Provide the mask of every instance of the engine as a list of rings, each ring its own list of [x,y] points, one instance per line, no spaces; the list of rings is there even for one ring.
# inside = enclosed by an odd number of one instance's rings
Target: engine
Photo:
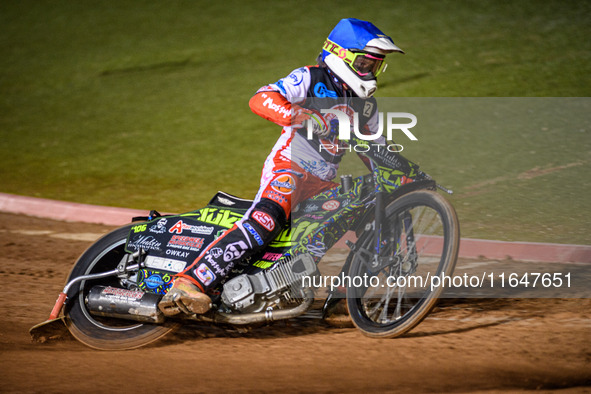
[[[252,275],[244,274],[231,279],[223,285],[222,302],[232,310],[248,313],[260,312],[272,307],[283,307],[297,302],[297,300],[305,297],[302,286],[302,279],[317,274],[317,266],[310,254],[303,254],[293,258],[287,259],[279,262],[271,269]]]

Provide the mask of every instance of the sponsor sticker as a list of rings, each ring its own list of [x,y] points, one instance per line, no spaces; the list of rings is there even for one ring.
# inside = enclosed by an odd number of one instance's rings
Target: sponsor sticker
[[[177,235],[173,235],[167,245],[169,247],[177,248],[186,249],[197,251],[201,249],[204,243],[204,238],[185,236]]]
[[[271,261],[276,261],[280,259],[282,255],[283,254],[279,253],[266,252],[263,257],[262,260]]]
[[[269,231],[272,231],[275,227],[275,223],[271,216],[268,214],[264,212],[260,211],[254,211],[251,216],[251,217],[256,221],[262,226]]]
[[[295,188],[295,181],[293,177],[289,174],[283,174],[276,177],[270,184],[273,190],[282,194],[287,195],[291,194]]]
[[[136,235],[133,239],[128,242],[127,247],[130,250],[139,250],[143,249],[147,251],[147,250],[151,250],[160,251],[162,244],[156,238],[152,236],[142,235]]]
[[[243,223],[244,228],[254,237],[258,245],[263,245],[264,243],[263,239],[261,237],[252,226],[248,223]]]
[[[167,249],[165,252],[166,255],[177,257],[185,259],[186,258],[190,255],[190,252],[186,251],[177,250],[173,249]]]
[[[218,197],[218,201],[223,204],[228,206],[232,206],[235,205],[235,202],[227,198],[223,197],[219,196],[221,197]]]
[[[319,210],[319,209],[318,205],[312,204],[308,205],[306,205],[303,210],[303,212],[308,213],[315,212]]]
[[[220,248],[213,248],[205,254],[204,258],[218,274],[222,275],[226,275],[226,270],[220,266],[216,260],[218,258],[223,255],[223,250]]]
[[[188,230],[194,234],[198,234],[209,235],[213,233],[214,228],[210,226],[189,225],[185,223],[181,220],[178,220],[169,230],[170,234],[171,233],[181,234],[184,230]]]
[[[160,219],[156,224],[151,226],[149,229],[149,231],[157,234],[162,234],[166,232],[166,229],[167,219],[162,218],[164,219]]]
[[[225,262],[230,262],[238,259],[245,253],[248,247],[244,241],[240,241],[233,243],[229,244],[225,249],[223,258]]]
[[[211,284],[215,279],[215,275],[211,270],[205,263],[201,263],[194,271],[194,272],[196,276],[201,282],[204,286],[207,286]]]
[[[159,294],[165,294],[167,290],[172,286],[173,274],[166,272],[162,272],[149,269],[142,269],[138,271],[137,282],[138,286],[142,291]]]
[[[144,294],[142,291],[136,290],[130,290],[108,286],[101,291],[101,294],[106,296],[111,295],[123,298],[132,299],[138,300],[142,298]]]
[[[144,282],[149,289],[154,289],[165,284],[165,282],[159,274],[152,274],[152,275],[145,279]]]
[[[223,250],[221,248],[217,247],[213,248],[209,251],[209,254],[213,256],[214,258],[218,258],[223,254]]]
[[[339,208],[340,204],[337,200],[329,200],[322,205],[322,209],[328,211],[333,211]]]
[[[262,105],[274,111],[283,116],[283,118],[287,118],[291,116],[291,109],[289,109],[279,104],[275,103],[274,102],[272,98],[267,95],[263,93],[261,97],[265,99]]]

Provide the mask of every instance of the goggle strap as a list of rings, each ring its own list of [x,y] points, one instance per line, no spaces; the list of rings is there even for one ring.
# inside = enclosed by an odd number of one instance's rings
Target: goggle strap
[[[353,60],[355,59],[355,54],[352,52],[344,48],[328,39],[327,38],[324,44],[323,49],[334,55],[338,57],[350,65],[352,65]]]

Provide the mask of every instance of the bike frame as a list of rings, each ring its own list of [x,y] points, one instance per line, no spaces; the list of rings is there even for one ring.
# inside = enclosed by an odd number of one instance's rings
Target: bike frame
[[[383,237],[389,230],[389,224],[386,219],[386,209],[388,205],[405,194],[424,189],[434,190],[440,188],[449,193],[451,192],[435,183],[428,175],[419,171],[417,166],[396,153],[376,152],[376,146],[370,146],[366,155],[372,163],[372,170],[371,174],[355,178],[350,192],[341,193],[339,186],[324,192],[303,203],[303,207],[298,207],[292,228],[298,228],[302,216],[298,217],[297,213],[316,202],[331,199],[352,200],[347,206],[341,206],[331,214],[330,218],[324,220],[310,233],[303,237],[293,240],[295,244],[285,255],[310,252],[310,246],[323,241],[330,235],[330,239],[341,239],[347,231],[354,230],[358,236],[367,231],[373,231],[376,242],[373,250],[366,250],[354,243],[347,241],[352,254],[357,254],[375,269],[379,269],[390,257],[384,255],[387,244]],[[406,244],[410,246],[410,255],[416,255],[416,248],[413,231],[411,227],[412,218],[407,211],[402,224],[406,229]],[[347,274],[352,259],[348,257],[339,274]],[[400,243],[399,239],[402,235],[400,230],[394,242]],[[330,244],[324,243],[326,252],[336,241]],[[362,140],[357,139],[351,143],[364,144]],[[314,256],[319,262],[323,254]],[[334,295],[329,293],[326,303]],[[391,163],[398,164],[394,166],[385,165]]]

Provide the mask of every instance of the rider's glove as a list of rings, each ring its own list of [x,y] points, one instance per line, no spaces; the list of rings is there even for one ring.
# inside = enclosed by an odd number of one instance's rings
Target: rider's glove
[[[326,138],[330,135],[334,128],[333,122],[328,122],[319,112],[293,105],[292,109],[293,111],[292,120],[292,124],[304,124],[304,122],[308,122],[308,125],[311,125],[312,132],[322,138]]]

